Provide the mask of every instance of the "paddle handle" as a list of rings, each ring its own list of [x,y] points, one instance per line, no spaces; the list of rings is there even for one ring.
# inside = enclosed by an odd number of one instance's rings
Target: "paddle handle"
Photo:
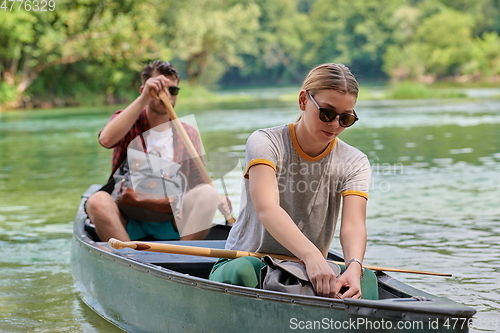
[[[260,258],[267,254],[253,252],[229,250],[218,249],[199,247],[179,245],[154,243],[148,242],[124,242],[111,237],[108,242],[108,245],[114,249],[132,248],[139,251],[158,252],[163,253],[187,255],[207,257],[221,258],[234,259],[246,256],[250,256]],[[272,256],[281,259],[298,260],[297,258],[281,255],[274,255]]]
[[[295,257],[280,255],[261,253],[242,251],[217,249],[170,244],[147,242],[125,242],[112,238],[108,242],[109,246],[114,249],[130,248],[141,251],[156,252],[207,257],[234,259],[245,256],[248,256],[260,258],[266,255],[269,255],[275,258],[280,259],[300,261]],[[451,274],[396,268],[366,265],[362,266],[371,270],[406,273],[452,277]],[[330,261],[337,264],[343,265],[346,263],[335,261]]]
[[[180,135],[190,155],[198,169],[203,179],[207,184],[211,184],[213,186],[212,180],[199,154],[191,141],[182,124],[178,119],[177,115],[168,97],[164,91],[160,91],[158,96],[163,102],[175,128]],[[235,219],[231,213],[225,214],[224,212],[224,216],[226,220],[226,223],[231,224],[235,223]]]

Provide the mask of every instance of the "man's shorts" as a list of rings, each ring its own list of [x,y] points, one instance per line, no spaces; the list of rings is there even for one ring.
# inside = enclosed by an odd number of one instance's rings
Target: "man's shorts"
[[[174,227],[172,221],[162,222],[151,222],[138,220],[130,218],[126,218],[127,220],[126,230],[131,240],[141,240],[145,239],[152,240],[179,240],[180,236]]]

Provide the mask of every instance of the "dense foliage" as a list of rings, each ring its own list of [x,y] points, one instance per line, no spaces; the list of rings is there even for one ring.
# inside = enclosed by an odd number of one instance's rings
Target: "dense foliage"
[[[173,62],[191,85],[218,86],[287,84],[298,82],[313,65],[326,62],[340,62],[348,64],[360,79],[390,79],[394,81],[408,81],[431,82],[444,79],[459,81],[500,81],[500,0],[188,0],[57,0],[55,11],[35,11],[32,7],[10,8],[11,0],[5,0],[0,8],[0,72],[0,104],[15,101],[28,105],[48,101],[57,104],[90,104],[115,103],[129,99],[139,85],[137,71],[149,60],[161,58]]]

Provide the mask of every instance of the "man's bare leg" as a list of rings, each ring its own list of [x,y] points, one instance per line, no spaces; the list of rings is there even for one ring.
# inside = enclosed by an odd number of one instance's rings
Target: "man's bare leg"
[[[102,191],[98,191],[89,198],[86,204],[86,210],[92,223],[95,225],[96,231],[100,239],[107,242],[112,237],[124,241],[131,241],[125,228],[126,220],[120,212],[116,203],[109,193]]]
[[[193,240],[204,239],[212,226],[215,213],[220,202],[220,197],[217,191],[213,186],[206,184],[193,188],[185,194],[182,210],[182,218],[180,219],[176,217],[176,223],[182,240]]]

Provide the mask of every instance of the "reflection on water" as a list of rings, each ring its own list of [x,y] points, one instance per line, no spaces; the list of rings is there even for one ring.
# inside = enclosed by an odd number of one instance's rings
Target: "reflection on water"
[[[493,320],[500,320],[500,176],[500,135],[498,131],[500,108],[496,99],[459,101],[362,101],[356,105],[361,121],[342,134],[342,139],[366,152],[372,164],[373,178],[368,214],[369,241],[366,262],[375,265],[454,273],[452,278],[395,273],[391,275],[421,289],[475,307],[479,312],[474,323],[475,329],[495,331]],[[21,112],[0,114],[0,243],[2,250],[0,261],[0,327],[7,332],[80,332],[119,332],[114,327],[98,317],[78,300],[73,289],[69,265],[69,247],[72,229],[71,223],[81,195],[90,183],[104,183],[110,170],[110,152],[97,145],[96,134],[107,121],[112,109],[94,108]],[[256,128],[274,126],[294,121],[299,112],[295,102],[284,102],[270,99],[259,103],[236,103],[203,108],[195,112],[206,151],[231,151],[243,158],[246,138]],[[239,207],[242,165],[238,165],[224,180],[236,213]],[[179,116],[190,114],[191,110],[179,104]],[[336,240],[331,247],[340,248]]]

